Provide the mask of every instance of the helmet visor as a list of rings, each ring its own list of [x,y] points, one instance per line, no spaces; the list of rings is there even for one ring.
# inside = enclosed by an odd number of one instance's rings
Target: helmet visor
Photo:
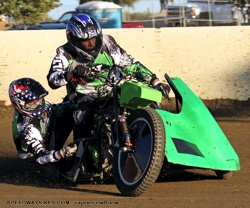
[[[37,109],[39,109],[44,106],[45,102],[44,98],[41,98],[41,99],[29,101],[26,101],[24,106],[23,108],[28,111],[33,111]]]

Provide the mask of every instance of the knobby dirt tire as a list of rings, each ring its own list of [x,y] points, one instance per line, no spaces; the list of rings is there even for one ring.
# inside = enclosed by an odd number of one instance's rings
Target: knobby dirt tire
[[[162,168],[163,163],[165,154],[165,131],[164,126],[162,120],[160,116],[154,109],[150,108],[142,108],[135,111],[127,120],[132,138],[132,143],[136,144],[135,153],[126,153],[117,147],[114,152],[113,163],[113,174],[115,183],[118,189],[122,195],[127,196],[139,196],[145,192],[154,184],[157,179]]]

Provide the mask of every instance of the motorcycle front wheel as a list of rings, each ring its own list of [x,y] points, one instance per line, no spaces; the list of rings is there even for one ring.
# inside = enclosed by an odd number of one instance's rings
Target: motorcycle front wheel
[[[125,151],[121,148],[115,148],[114,152],[113,163],[113,174],[115,183],[118,189],[122,195],[129,196],[138,196],[142,194],[148,190],[151,185],[155,182],[158,177],[162,167],[165,154],[165,131],[164,126],[162,120],[160,116],[154,109],[150,108],[142,108],[135,111],[127,120],[129,127],[134,148],[133,152],[129,151]]]

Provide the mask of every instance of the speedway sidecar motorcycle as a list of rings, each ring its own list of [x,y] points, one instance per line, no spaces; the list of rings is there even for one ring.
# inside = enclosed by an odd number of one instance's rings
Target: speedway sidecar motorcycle
[[[239,158],[228,140],[213,117],[203,103],[180,78],[171,78],[165,73],[165,77],[175,95],[176,107],[175,111],[167,111],[162,104],[162,93],[141,82],[132,79],[127,76],[118,76],[118,70],[117,69],[114,76],[99,76],[100,84],[103,83],[113,89],[104,102],[96,111],[91,136],[75,142],[78,146],[73,167],[69,172],[73,182],[80,180],[93,180],[97,179],[113,178],[118,189],[123,195],[130,196],[139,196],[149,189],[152,184],[156,181],[163,167],[163,162],[190,167],[214,170],[219,177],[224,179],[230,177],[232,171],[240,170]],[[80,83],[77,89],[81,89]]]

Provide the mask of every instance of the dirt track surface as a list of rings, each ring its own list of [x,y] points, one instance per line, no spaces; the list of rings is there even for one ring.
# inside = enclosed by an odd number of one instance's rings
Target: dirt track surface
[[[64,182],[59,182],[55,176],[52,168],[43,166],[35,166],[28,165],[18,158],[11,134],[11,129],[12,107],[0,105],[0,127],[1,131],[0,138],[0,208],[11,207],[57,207],[104,207],[158,207],[177,208],[192,207],[196,208],[217,207],[233,207],[246,208],[250,207],[250,153],[249,149],[250,131],[250,116],[249,105],[228,108],[227,110],[215,108],[210,111],[216,114],[214,116],[239,156],[241,164],[241,170],[234,173],[233,177],[227,180],[218,180],[213,171],[205,170],[174,171],[169,173],[163,181],[156,182],[144,195],[135,198],[125,197],[121,196],[114,184],[103,185],[91,184],[80,184],[72,186]],[[210,103],[210,107],[215,106],[215,103]],[[224,104],[218,106],[222,108]]]

